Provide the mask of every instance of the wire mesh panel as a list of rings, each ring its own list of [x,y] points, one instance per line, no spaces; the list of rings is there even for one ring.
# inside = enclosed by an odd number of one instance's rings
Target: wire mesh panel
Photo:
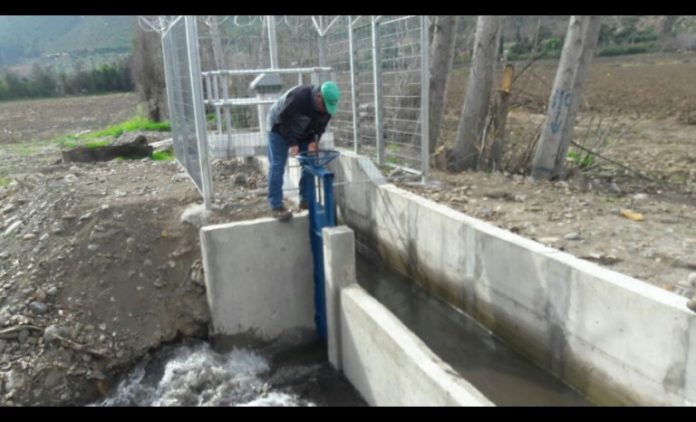
[[[334,118],[333,127],[336,132],[337,146],[353,149],[357,153],[369,156],[378,164],[402,169],[416,175],[426,175],[428,167],[427,141],[423,139],[422,115],[428,111],[422,107],[423,102],[427,105],[427,85],[423,85],[424,75],[427,81],[427,45],[423,49],[425,18],[416,16],[396,17],[353,16],[343,18],[347,23],[331,29],[327,35],[328,65],[332,67],[332,77],[336,79],[343,90],[347,105]],[[350,142],[351,131],[355,142]],[[421,101],[425,94],[426,101]]]
[[[196,89],[200,89],[200,66],[197,60],[198,45],[192,45],[197,42],[195,25],[183,17],[179,17],[172,23],[162,39],[166,81],[174,148],[176,157],[186,170],[208,205],[211,199],[212,185],[210,174],[208,170],[207,138],[205,130],[201,126],[202,97]]]
[[[378,24],[379,50],[377,54],[380,61],[381,99],[383,112],[382,123],[384,142],[384,163],[421,173],[428,159],[423,153],[422,118],[422,107],[427,100],[423,101],[423,62],[427,46],[422,43],[423,28],[421,18],[417,16],[402,17],[382,16]]]
[[[374,83],[379,80],[378,66],[379,60],[375,56],[373,33],[374,17],[367,16],[356,22],[353,28],[355,51],[355,72],[358,126],[360,127],[358,153],[367,155],[378,161],[381,134],[382,132],[378,122],[381,111],[379,89],[381,85]]]
[[[354,127],[353,86],[352,88],[353,79],[351,73],[351,43],[349,31],[349,22],[353,19],[349,16],[342,16],[327,30],[323,41],[326,52],[326,65],[331,67],[330,79],[335,82],[342,92],[342,98],[336,113],[332,118],[330,124],[334,133],[335,145],[342,148],[355,149],[354,132],[358,129]]]

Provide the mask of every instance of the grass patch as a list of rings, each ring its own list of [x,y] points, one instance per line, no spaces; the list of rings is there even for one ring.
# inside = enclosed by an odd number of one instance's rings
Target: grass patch
[[[569,151],[567,154],[567,160],[574,163],[581,169],[587,169],[592,166],[595,160],[595,155],[591,153],[586,153],[584,156],[576,151]]]
[[[85,138],[97,138],[109,136],[116,138],[125,132],[144,131],[171,131],[171,126],[169,122],[155,122],[140,116],[136,116],[136,117],[116,125],[108,127],[102,131],[94,132],[84,135]]]
[[[175,159],[173,152],[168,150],[164,150],[166,151],[157,151],[153,152],[152,157],[151,155],[152,160],[159,161],[170,161]]]
[[[110,140],[93,140],[99,138],[116,138],[126,132],[147,131],[171,131],[171,126],[169,122],[154,122],[141,116],[137,116],[131,119],[109,127],[100,131],[81,134],[66,135],[54,140],[62,148],[70,149],[82,146],[89,148],[97,148],[105,146],[109,144]]]
[[[74,148],[78,146],[78,139],[79,139],[77,135],[67,135],[57,139],[56,141],[58,145],[64,148]]]
[[[90,149],[94,149],[109,145],[111,143],[108,141],[90,141],[92,142],[87,142],[84,146]]]
[[[656,42],[644,42],[625,45],[611,45],[599,48],[595,55],[599,56],[612,56],[636,54],[642,54],[656,51],[658,46]]]
[[[12,180],[12,179],[8,177],[4,177],[0,176],[0,187],[4,187],[10,184]]]

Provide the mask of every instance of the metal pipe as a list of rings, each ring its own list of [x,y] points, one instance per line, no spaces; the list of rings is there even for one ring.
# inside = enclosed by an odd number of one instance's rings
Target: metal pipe
[[[388,20],[387,20],[380,22],[380,23],[385,25],[408,19],[413,17],[416,15],[409,15],[405,16]]]
[[[385,161],[385,149],[383,133],[382,98],[381,62],[380,39],[379,41],[380,30],[377,19],[373,16],[371,24],[372,38],[373,73],[374,83],[374,97],[375,119],[375,134],[377,145],[377,161],[379,165],[383,165]]]
[[[265,73],[290,74],[301,73],[308,73],[326,71],[331,71],[332,67],[305,67],[301,68],[271,68],[255,69],[233,70],[222,70],[201,72],[203,76],[216,74],[219,75],[225,74],[232,75],[245,75]]]
[[[275,18],[272,14],[267,16],[268,28],[269,46],[270,64],[270,68],[274,69],[278,67],[277,42],[275,27]]]

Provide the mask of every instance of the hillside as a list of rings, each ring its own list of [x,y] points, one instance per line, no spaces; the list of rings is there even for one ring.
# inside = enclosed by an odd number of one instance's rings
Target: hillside
[[[27,59],[43,57],[56,53],[103,52],[127,51],[131,49],[133,31],[135,27],[135,18],[131,16],[0,16],[0,65],[14,64]]]

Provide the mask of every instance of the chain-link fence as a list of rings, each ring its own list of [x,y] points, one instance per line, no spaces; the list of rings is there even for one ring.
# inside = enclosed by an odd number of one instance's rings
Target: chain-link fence
[[[206,206],[209,206],[212,198],[212,180],[209,168],[208,143],[202,104],[202,91],[201,74],[198,51],[197,24],[195,19],[190,17],[178,17],[163,34],[162,40],[168,103],[172,128],[173,143],[177,160],[185,167],[193,182],[204,198]]]
[[[167,28],[162,31],[169,104],[176,156],[185,167],[208,204],[212,195],[211,175],[208,169],[210,159],[266,155],[266,115],[271,104],[284,92],[296,85],[306,83],[318,84],[329,79],[337,83],[342,92],[342,99],[319,147],[326,149],[336,146],[369,156],[380,166],[399,169],[424,178],[428,171],[427,111],[428,39],[427,18],[417,16],[389,17],[359,16],[300,16],[230,17],[210,16],[169,18]],[[291,161],[288,171],[296,170],[298,164]]]

